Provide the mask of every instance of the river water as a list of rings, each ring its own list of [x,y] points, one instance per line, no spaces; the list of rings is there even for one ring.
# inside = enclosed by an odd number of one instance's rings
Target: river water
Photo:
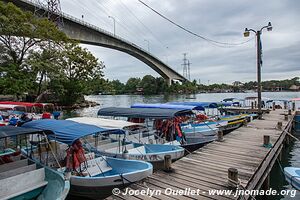
[[[94,101],[100,104],[99,106],[81,109],[67,113],[67,115],[76,116],[90,116],[97,117],[97,111],[101,108],[111,106],[124,107],[128,107],[135,103],[161,103],[173,101],[220,101],[226,98],[232,98],[232,97],[240,99],[251,96],[257,96],[256,93],[202,93],[200,94],[192,95],[188,96],[184,95],[171,95],[167,96],[163,95],[148,96],[136,95],[100,95],[86,96],[86,100]],[[279,165],[278,161],[274,166],[271,172],[270,180],[271,184],[271,188],[275,189],[278,191],[289,189],[293,189],[285,180],[280,166],[284,167],[289,166],[300,167],[300,142],[292,142],[290,146],[284,149],[283,158]],[[262,95],[263,98],[278,99],[289,99],[293,98],[300,97],[300,92],[263,92]],[[277,195],[279,196],[259,197],[256,199],[267,200],[277,200],[282,199],[286,200],[295,199],[300,199],[300,194],[298,191],[296,197]],[[300,105],[296,103],[296,108],[300,109]]]

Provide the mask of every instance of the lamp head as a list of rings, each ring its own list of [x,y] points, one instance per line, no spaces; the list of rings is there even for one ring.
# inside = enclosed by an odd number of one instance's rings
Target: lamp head
[[[245,27],[244,37],[249,37],[250,33],[248,29],[246,28]]]
[[[267,31],[272,31],[272,26],[270,21],[268,24]]]

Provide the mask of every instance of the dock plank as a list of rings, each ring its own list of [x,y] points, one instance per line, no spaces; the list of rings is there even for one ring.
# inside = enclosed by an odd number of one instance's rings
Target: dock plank
[[[176,199],[209,199],[222,200],[239,199],[231,195],[210,195],[208,191],[215,190],[224,190],[228,189],[228,169],[233,167],[239,170],[239,178],[241,185],[247,189],[259,189],[266,175],[274,163],[282,147],[283,140],[286,134],[284,130],[289,130],[292,123],[292,116],[290,116],[288,121],[284,121],[284,110],[276,110],[264,115],[264,120],[255,120],[224,136],[224,142],[215,141],[192,153],[172,164],[173,172],[169,173],[160,170],[156,172],[141,184],[137,183],[130,186],[131,189],[146,190],[144,189],[163,190],[170,188],[174,190],[179,189],[199,189],[204,192],[198,196],[190,195],[179,196],[162,194],[151,197],[153,199],[165,200]],[[273,146],[271,149],[263,147],[263,135],[270,135],[270,141]],[[138,196],[134,197],[126,196],[118,199],[144,199]],[[283,122],[282,130],[277,130],[277,122]],[[247,109],[240,109],[246,112]],[[245,199],[249,198],[247,195]]]

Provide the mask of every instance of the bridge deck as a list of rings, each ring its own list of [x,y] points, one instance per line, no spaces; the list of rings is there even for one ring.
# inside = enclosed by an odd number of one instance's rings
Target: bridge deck
[[[210,195],[209,191],[215,189],[217,190],[228,189],[227,179],[228,175],[228,169],[232,167],[238,169],[239,173],[239,177],[242,186],[248,189],[259,189],[271,169],[281,150],[286,133],[284,130],[288,130],[291,126],[292,116],[290,116],[288,121],[284,121],[284,110],[276,110],[264,115],[264,120],[254,120],[247,125],[236,130],[225,136],[223,142],[213,142],[172,164],[174,172],[169,173],[162,171],[157,171],[150,177],[140,183],[131,185],[129,189],[138,190],[139,192],[143,190],[161,191],[161,195],[159,192],[152,196],[156,199],[208,199],[225,200],[238,198],[233,195]],[[187,192],[186,195],[169,195],[164,193],[168,187],[174,190],[186,190],[187,187],[193,190],[199,189],[199,195],[193,195]],[[139,194],[140,195],[124,195],[112,196],[107,199],[153,199],[148,196]],[[263,135],[270,135],[272,145],[274,146],[270,149],[263,147]],[[278,130],[276,127],[278,121],[283,121],[283,130]]]

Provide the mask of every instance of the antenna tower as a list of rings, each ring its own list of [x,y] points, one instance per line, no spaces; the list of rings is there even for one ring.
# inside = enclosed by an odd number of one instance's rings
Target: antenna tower
[[[183,76],[190,81],[190,63],[191,65],[190,61],[186,58],[187,53],[183,53],[184,58],[183,59],[183,65],[182,63],[183,69]]]
[[[64,25],[63,24],[62,17],[62,13],[61,9],[60,0],[35,0],[35,10],[34,14],[37,16],[41,17],[45,17],[49,19],[49,20],[53,22],[58,26]]]

